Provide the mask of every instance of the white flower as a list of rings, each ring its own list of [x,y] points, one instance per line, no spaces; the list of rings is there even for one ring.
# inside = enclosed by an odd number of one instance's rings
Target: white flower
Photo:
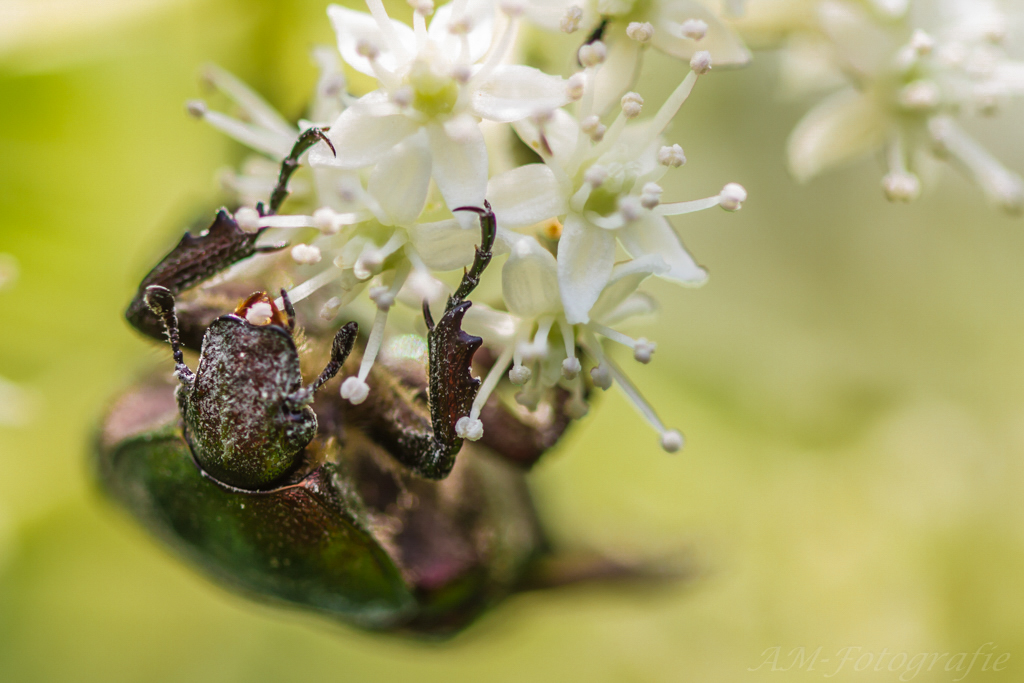
[[[530,236],[516,242],[502,270],[502,293],[509,313],[503,313],[480,306],[470,310],[466,318],[467,329],[481,333],[489,342],[501,345],[504,349],[484,382],[464,427],[466,432],[476,434],[480,412],[510,362],[509,380],[522,388],[515,400],[532,409],[549,388],[562,383],[580,403],[583,392],[582,364],[576,350],[583,349],[593,364],[591,374],[596,385],[606,389],[616,382],[663,438],[672,431],[664,426],[653,409],[603,349],[600,339],[607,339],[630,348],[639,362],[649,362],[655,345],[643,338],[634,339],[612,328],[631,317],[652,313],[655,307],[652,298],[635,290],[648,276],[667,273],[669,267],[658,255],[652,255],[615,265],[588,322],[574,324],[567,318],[559,291],[559,270],[554,256]],[[674,437],[669,436],[668,445],[674,445]]]
[[[602,113],[619,99],[634,83],[639,73],[644,49],[649,46],[688,63],[697,51],[707,51],[717,66],[740,66],[750,61],[750,54],[740,38],[706,3],[695,0],[532,0],[526,6],[525,16],[534,23],[548,30],[559,30],[562,21],[576,10],[579,14],[574,23],[582,35],[589,35],[598,30],[607,49],[603,78],[595,98],[594,112]]]
[[[559,107],[570,101],[566,84],[560,77],[550,76],[527,66],[503,64],[515,34],[518,19],[509,16],[500,35],[495,35],[494,3],[489,0],[454,0],[436,10],[428,28],[422,11],[415,11],[413,28],[387,17],[381,0],[367,0],[371,14],[332,5],[327,10],[335,29],[342,58],[355,70],[376,78],[380,87],[348,107],[331,126],[329,135],[337,153],[336,157],[323,143],[310,152],[311,164],[351,170],[374,165],[390,154],[392,168],[409,165],[419,175],[408,184],[418,193],[408,197],[409,204],[423,205],[431,176],[449,208],[482,205],[488,174],[488,153],[478,121],[512,122]]]
[[[706,281],[706,274],[687,253],[666,217],[723,205],[739,209],[741,187],[731,183],[721,195],[689,202],[663,203],[658,182],[670,168],[679,166],[683,150],[662,145],[660,135],[687,97],[698,77],[692,71],[651,120],[628,121],[632,112],[622,112],[595,143],[597,127],[588,118],[589,93],[580,101],[583,125],[561,109],[545,122],[527,121],[515,125],[520,137],[540,155],[545,163],[522,166],[492,178],[487,193],[501,225],[510,230],[524,230],[551,218],[563,218],[556,228],[558,281],[565,314],[570,324],[587,323],[590,310],[605,289],[613,269],[617,242],[635,259],[657,254],[669,267],[658,276],[685,285],[696,286]],[[625,99],[628,106],[635,106],[636,98]]]
[[[815,4],[812,23],[794,24],[788,40],[795,57],[782,63],[799,65],[799,74],[786,77],[793,84],[805,79],[808,85],[846,83],[841,89],[825,98],[803,118],[791,135],[788,146],[789,167],[801,182],[837,165],[884,148],[889,170],[882,187],[892,201],[908,201],[919,195],[919,178],[934,158],[949,158],[966,171],[994,203],[1011,213],[1024,209],[1024,182],[961,129],[956,120],[973,114],[988,115],[996,112],[1008,98],[1024,94],[1024,63],[1008,58],[1004,43],[1008,21],[997,0],[923,0],[913,3],[877,0],[874,11],[850,0],[821,0]]]

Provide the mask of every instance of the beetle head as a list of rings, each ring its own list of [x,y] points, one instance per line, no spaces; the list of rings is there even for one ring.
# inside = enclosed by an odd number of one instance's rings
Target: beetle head
[[[240,488],[257,489],[270,485],[288,471],[317,432],[317,419],[308,404],[311,392],[303,391],[298,353],[291,334],[292,318],[283,314],[263,292],[250,296],[234,313],[220,317],[211,324],[204,335],[199,365],[193,380],[179,387],[178,400],[185,423],[187,436],[197,460],[204,470],[221,481]],[[271,314],[266,324],[254,324],[247,319],[250,309],[257,304],[270,305]]]

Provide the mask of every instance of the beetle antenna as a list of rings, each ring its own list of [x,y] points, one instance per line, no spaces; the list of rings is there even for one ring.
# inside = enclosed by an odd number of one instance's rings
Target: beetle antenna
[[[333,341],[330,361],[315,382],[292,395],[291,399],[297,403],[303,403],[309,401],[317,390],[334,377],[338,373],[353,349],[358,333],[358,324],[354,321],[346,324],[337,332]]]
[[[296,315],[295,310],[286,290],[282,287],[280,293],[287,319],[287,328],[289,332],[294,332]]]
[[[175,363],[176,376],[185,384],[191,384],[194,379],[194,374],[185,363],[180,344],[178,322],[175,310],[175,302],[173,294],[167,288],[157,285],[151,285],[145,289],[144,301],[152,312],[162,320],[172,352]]]

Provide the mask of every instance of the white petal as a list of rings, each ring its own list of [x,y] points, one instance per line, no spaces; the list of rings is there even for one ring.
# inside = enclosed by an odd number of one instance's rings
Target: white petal
[[[584,14],[584,19],[575,35],[580,36],[587,36],[596,22],[596,15],[591,9],[589,3],[584,3],[579,0],[526,0],[524,13],[527,20],[545,30],[557,32],[561,30],[560,23],[566,12],[572,6],[583,6]]]
[[[487,343],[508,343],[513,340],[516,330],[516,319],[511,315],[503,311],[498,311],[474,300],[473,306],[467,311],[463,321],[463,329],[469,334],[476,335],[484,338]]]
[[[825,99],[804,116],[790,135],[787,148],[790,170],[799,181],[806,181],[828,168],[870,152],[882,144],[886,136],[887,124],[880,106],[876,102],[852,88],[848,88]]]
[[[607,36],[608,54],[605,62],[600,68],[596,80],[592,112],[601,114],[618,105],[623,94],[631,89],[638,75],[641,62],[641,48],[639,43],[627,37],[624,26],[620,30],[612,29],[612,35]]]
[[[498,66],[472,93],[471,106],[474,112],[482,118],[500,122],[513,122],[541,112],[552,111],[568,103],[565,80],[560,77],[548,75],[536,69],[520,65]]]
[[[635,292],[614,308],[606,312],[602,312],[599,317],[595,312],[595,318],[599,319],[602,324],[612,327],[628,319],[654,314],[658,309],[657,301],[651,296],[644,292]]]
[[[614,264],[615,238],[612,232],[589,226],[579,215],[568,214],[558,246],[558,276],[560,292],[567,321],[572,324],[589,322],[589,312],[609,279]]]
[[[287,121],[257,93],[233,75],[220,67],[211,64],[206,67],[206,74],[213,85],[237,103],[248,116],[252,122],[284,137],[295,138],[297,133],[296,127]]]
[[[568,160],[574,152],[579,132],[579,128],[575,118],[563,109],[556,109],[553,116],[543,124],[544,140],[556,159],[562,161]],[[539,153],[543,149],[539,125],[532,119],[523,119],[513,124],[513,128],[524,143]]]
[[[664,275],[669,271],[669,267],[660,255],[651,254],[636,259],[615,265],[608,283],[590,313],[592,318],[601,322],[605,322],[606,317],[630,297],[644,280],[652,275]]]
[[[409,226],[418,218],[425,205],[431,177],[431,154],[423,134],[417,134],[410,137],[387,153],[374,168],[369,179],[367,188],[390,218],[392,225]]]
[[[429,269],[437,271],[446,271],[468,266],[473,260],[476,248],[481,242],[481,233],[477,225],[470,229],[464,228],[457,219],[448,219],[443,221],[416,224],[407,228],[412,246]],[[492,253],[497,254],[508,253],[513,244],[522,238],[499,227]]]
[[[327,12],[337,36],[338,47],[343,59],[353,68],[362,73],[375,77],[374,71],[369,60],[358,53],[357,47],[361,41],[369,42],[379,50],[378,60],[379,64],[390,71],[396,70],[405,61],[391,51],[388,40],[373,17],[365,12],[356,11],[337,5],[329,5]],[[392,19],[390,23],[394,30],[394,36],[412,52],[415,48],[416,42],[413,30],[408,26]]]
[[[673,2],[657,2],[658,15],[653,22],[655,26],[655,31],[652,41],[654,47],[680,59],[689,60],[696,51],[707,51],[711,53],[713,67],[745,64],[750,61],[751,55],[740,37],[711,11],[698,2],[677,0]],[[688,19],[700,19],[709,25],[706,35],[698,42],[683,37],[680,31],[681,24]]]
[[[890,66],[892,56],[906,38],[903,34],[887,30],[874,19],[866,8],[849,3],[827,2],[818,7],[817,14],[823,30],[831,41],[845,67],[869,76],[877,74]]]
[[[502,271],[502,290],[505,303],[511,313],[523,318],[535,318],[544,314],[553,314],[561,311],[561,302],[556,261],[553,255],[532,238],[525,238],[516,243]]]
[[[666,219],[660,216],[649,214],[617,231],[619,239],[625,249],[636,259],[649,255],[659,255],[669,267],[668,272],[656,273],[662,278],[690,286],[702,285],[707,279],[707,272],[697,264],[686,250]]]
[[[428,31],[429,38],[440,46],[443,53],[453,58],[461,54],[461,37],[450,33],[449,28],[453,20],[459,20],[466,16],[472,21],[472,27],[467,36],[469,47],[469,56],[468,63],[472,64],[480,60],[491,46],[494,29],[494,4],[492,0],[468,0],[459,16],[452,16],[455,5],[460,4],[454,0],[437,9],[432,17]]]
[[[500,226],[510,230],[520,229],[563,214],[568,211],[566,201],[551,170],[546,164],[536,163],[519,167],[493,177],[489,182],[487,188],[487,197],[491,204]]]
[[[450,210],[463,206],[473,206],[482,207],[487,185],[488,172],[487,151],[483,135],[476,121],[467,116],[449,122],[444,126],[433,124],[426,127],[433,159],[433,177]]]
[[[419,129],[419,124],[402,114],[379,116],[369,113],[357,104],[343,112],[332,126],[328,134],[337,153],[336,157],[324,143],[319,143],[308,153],[311,166],[332,166],[345,169],[358,169],[375,164],[394,147]]]

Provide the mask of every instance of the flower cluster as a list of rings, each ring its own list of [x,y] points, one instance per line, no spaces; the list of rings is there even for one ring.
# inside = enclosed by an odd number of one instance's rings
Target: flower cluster
[[[915,200],[936,159],[949,159],[977,183],[993,203],[1012,214],[1024,210],[1024,182],[964,131],[958,120],[971,116],[992,116],[1012,97],[1024,94],[1024,62],[1010,59],[1006,44],[1012,33],[1008,3],[997,0],[803,0],[780,4],[774,0],[750,0],[746,15],[735,25],[754,42],[783,43],[784,82],[800,89],[833,91],[803,118],[791,135],[788,147],[789,166],[797,179],[806,180],[828,168],[873,151],[883,150],[889,168],[881,183],[886,196],[893,201]]]
[[[570,394],[568,409],[575,418],[587,412],[586,394],[618,384],[656,429],[667,452],[682,447],[680,432],[667,428],[603,346],[608,341],[627,346],[638,363],[650,363],[656,344],[617,330],[627,319],[654,311],[654,299],[637,289],[651,275],[686,286],[702,285],[707,275],[684,248],[669,218],[717,206],[733,212],[747,199],[745,189],[731,182],[713,197],[687,201],[668,200],[659,182],[686,161],[683,149],[662,136],[698,80],[719,63],[743,63],[749,56],[739,39],[707,7],[689,0],[593,1],[584,5],[516,0],[455,0],[436,8],[431,0],[412,0],[412,26],[389,17],[381,0],[367,0],[368,13],[333,5],[327,11],[337,36],[337,51],[321,47],[313,53],[321,73],[306,119],[293,126],[229,73],[210,67],[207,80],[237,105],[238,117],[212,110],[202,101],[189,102],[188,110],[261,154],[223,179],[241,206],[234,215],[243,230],[267,229],[268,240],[287,232],[290,251],[262,262],[289,274],[291,301],[319,298],[322,319],[332,320],[370,306],[373,320],[359,371],[342,382],[342,396],[355,404],[367,399],[367,377],[396,322],[396,301],[416,310],[447,295],[444,273],[468,266],[481,236],[474,215],[458,209],[491,204],[499,222],[495,253],[509,255],[500,270],[500,301],[476,301],[465,321],[468,329],[482,336],[496,358],[469,415],[458,422],[460,437],[479,440],[487,426],[480,419],[482,407],[497,392],[527,410],[538,410],[557,387]],[[634,91],[642,54],[650,45],[682,60],[678,87],[649,116],[642,95]],[[328,133],[299,160],[305,169],[292,181],[292,196],[279,214],[263,215],[254,208],[273,191],[279,166],[303,131],[315,126]],[[522,31],[551,29],[550,40],[570,41],[574,58],[562,74],[549,74],[515,60]],[[376,88],[360,96],[350,92],[345,69],[373,78]],[[502,128],[513,130],[532,163],[514,164]]]

